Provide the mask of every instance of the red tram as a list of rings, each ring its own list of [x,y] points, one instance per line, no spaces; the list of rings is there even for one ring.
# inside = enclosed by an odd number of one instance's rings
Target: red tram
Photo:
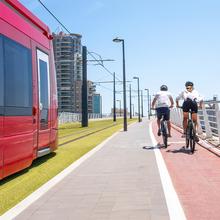
[[[25,168],[31,165],[32,161],[36,158],[49,153],[57,148],[58,109],[57,100],[56,78],[52,42],[52,37],[48,27],[20,3],[16,0],[0,0],[0,179]]]

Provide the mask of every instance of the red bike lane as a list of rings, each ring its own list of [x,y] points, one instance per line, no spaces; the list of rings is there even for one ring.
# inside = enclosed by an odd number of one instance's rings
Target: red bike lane
[[[173,183],[175,189],[185,213],[187,220],[219,220],[220,218],[220,158],[214,154],[202,147],[197,144],[194,154],[190,154],[189,151],[183,148],[185,145],[185,139],[180,137],[182,134],[178,131],[172,128],[172,137],[168,139],[168,148],[160,148],[163,157]],[[152,130],[159,147],[162,146],[163,141],[161,135],[159,138],[157,135],[157,129],[156,120],[152,124]]]

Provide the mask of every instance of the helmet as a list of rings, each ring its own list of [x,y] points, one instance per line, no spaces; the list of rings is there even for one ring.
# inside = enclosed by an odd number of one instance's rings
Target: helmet
[[[162,85],[160,88],[161,91],[167,91],[168,89],[168,87],[166,85]]]
[[[185,87],[189,86],[193,86],[194,85],[193,82],[188,81],[185,83]]]

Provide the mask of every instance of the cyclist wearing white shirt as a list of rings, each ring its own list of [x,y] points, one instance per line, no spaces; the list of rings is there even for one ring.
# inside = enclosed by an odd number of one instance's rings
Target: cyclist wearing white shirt
[[[179,104],[179,100],[182,99],[184,100],[182,107],[183,111],[183,123],[184,133],[183,137],[185,137],[187,125],[188,115],[189,110],[191,110],[192,114],[192,119],[195,125],[196,128],[197,124],[197,118],[198,106],[197,102],[199,102],[199,108],[202,108],[203,100],[203,99],[196,89],[195,91],[194,86],[192,82],[189,81],[185,83],[186,90],[180,93],[176,98],[176,107],[180,107]],[[196,141],[198,141],[198,137],[197,136]]]
[[[174,102],[172,96],[170,92],[168,92],[168,88],[166,85],[162,85],[160,88],[160,90],[155,96],[152,102],[152,108],[154,108],[156,106],[157,117],[158,133],[157,133],[159,137],[161,135],[160,126],[160,121],[162,117],[162,115],[164,115],[164,119],[167,121],[168,129],[168,136],[171,137],[171,131],[170,114],[170,109],[168,108],[172,108],[174,104]]]

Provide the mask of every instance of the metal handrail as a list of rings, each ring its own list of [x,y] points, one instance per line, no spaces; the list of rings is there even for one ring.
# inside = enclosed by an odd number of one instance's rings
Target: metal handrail
[[[220,145],[220,120],[219,101],[206,101],[203,106],[201,110],[198,111],[198,133],[201,138],[211,142],[212,143],[216,145]],[[171,108],[171,122],[175,125],[182,128],[182,122],[183,118],[182,109],[177,108],[173,108],[172,110]]]
[[[81,122],[82,118],[82,114],[80,113],[65,112],[61,112],[58,117],[59,123],[60,124],[75,122]],[[88,119],[92,120],[95,119],[110,118],[113,116],[110,114],[103,114],[89,113],[88,115]]]

